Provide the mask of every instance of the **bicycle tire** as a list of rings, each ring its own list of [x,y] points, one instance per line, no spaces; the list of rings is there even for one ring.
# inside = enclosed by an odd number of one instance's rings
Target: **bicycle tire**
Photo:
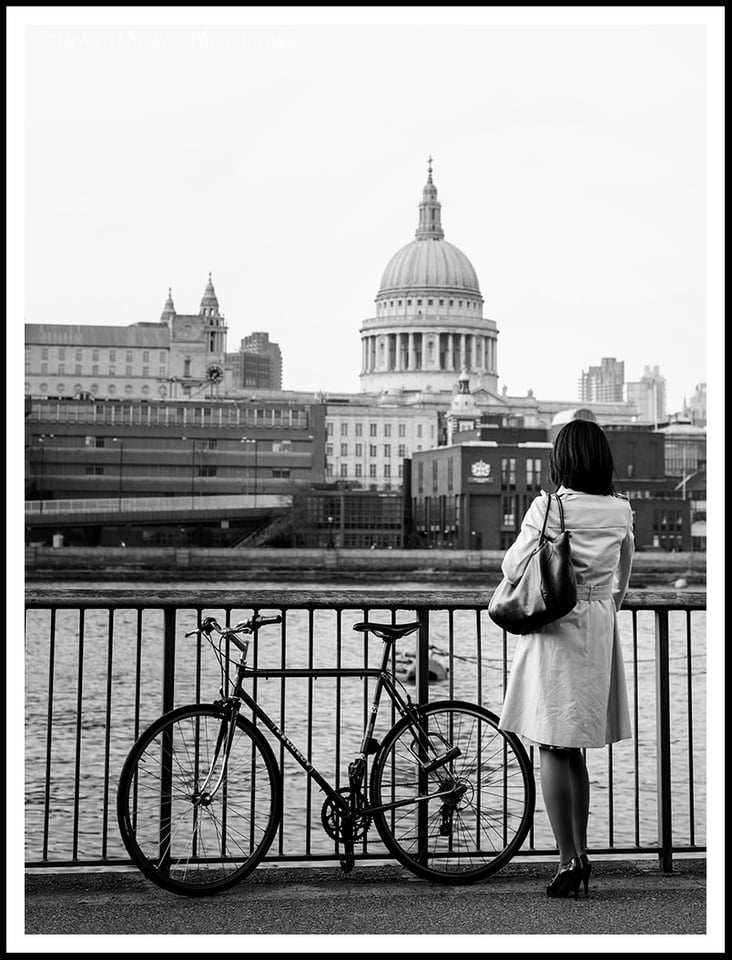
[[[268,850],[281,820],[282,790],[280,773],[272,750],[263,734],[248,719],[238,716],[225,777],[209,803],[193,802],[208,773],[225,716],[222,706],[198,704],[178,708],[157,719],[137,740],[122,767],[117,794],[117,816],[122,839],[131,858],[144,875],[167,891],[189,896],[202,896],[218,893],[236,884],[256,867]],[[218,761],[210,783],[216,784],[220,770]]]
[[[372,813],[383,843],[399,862],[415,874],[431,881],[453,884],[471,883],[489,876],[505,865],[522,846],[532,821],[535,802],[534,772],[522,743],[512,734],[498,729],[498,718],[481,706],[461,701],[440,701],[419,708],[420,721],[438,752],[447,753],[454,747],[460,747],[460,755],[420,777],[414,726],[407,717],[400,720],[385,736],[373,764],[370,782],[371,807],[403,800],[402,806]],[[445,797],[419,801],[418,796],[450,789],[450,783],[463,795],[446,802]]]

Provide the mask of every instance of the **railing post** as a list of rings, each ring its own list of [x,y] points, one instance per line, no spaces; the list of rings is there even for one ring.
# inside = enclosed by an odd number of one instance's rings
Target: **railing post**
[[[429,609],[419,609],[415,612],[421,624],[417,633],[416,646],[415,673],[416,699],[417,703],[424,704],[428,702],[429,696],[429,650],[430,646],[429,631]]]
[[[174,703],[175,671],[175,651],[177,610],[173,607],[165,607],[163,613],[164,618],[163,643],[163,665],[162,688],[162,709],[163,713],[173,709]]]
[[[671,771],[670,708],[669,661],[669,634],[668,609],[657,609],[655,613],[656,635],[656,700],[657,722],[657,779],[658,823],[661,869],[667,873],[672,872],[672,816]]]
[[[421,624],[417,633],[416,644],[415,673],[415,696],[417,704],[427,704],[429,697],[429,610],[420,607],[415,613]],[[428,821],[429,815],[428,802],[418,804],[417,815],[417,844],[418,850],[422,851],[421,856],[426,862],[429,828]],[[418,789],[420,794],[426,793],[428,786],[427,774],[420,768],[418,772]],[[426,720],[419,722],[425,734],[429,731]],[[420,755],[424,757],[425,763],[429,756],[426,750],[420,750]]]

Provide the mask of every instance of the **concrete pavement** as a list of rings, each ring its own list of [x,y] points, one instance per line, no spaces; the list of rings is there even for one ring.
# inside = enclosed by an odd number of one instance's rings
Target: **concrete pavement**
[[[544,891],[555,865],[545,862],[512,862],[494,877],[475,885],[451,887],[418,880],[397,865],[357,864],[349,875],[332,866],[261,866],[239,885],[216,897],[191,899],[169,895],[132,870],[33,872],[26,877],[25,935],[208,935],[223,934],[283,936],[296,945],[286,949],[302,953],[303,935],[420,935],[425,945],[421,950],[436,949],[434,937],[465,935],[569,934],[576,935],[703,935],[706,931],[706,865],[703,859],[676,859],[672,875],[662,875],[655,859],[627,861],[594,859],[589,899],[551,901]]]

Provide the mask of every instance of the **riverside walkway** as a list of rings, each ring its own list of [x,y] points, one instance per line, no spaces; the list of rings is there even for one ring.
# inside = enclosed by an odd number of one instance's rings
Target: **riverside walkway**
[[[442,886],[419,880],[395,864],[357,865],[349,875],[332,866],[260,866],[248,879],[217,897],[190,899],[169,895],[132,870],[105,871],[37,872],[26,876],[25,931],[28,950],[45,951],[44,940],[73,935],[114,936],[117,951],[126,949],[118,938],[138,935],[175,936],[245,935],[258,952],[341,952],[367,936],[370,950],[379,950],[394,937],[417,937],[419,953],[446,949],[445,937],[458,938],[450,948],[470,951],[471,942],[479,951],[480,937],[530,935],[610,936],[612,940],[655,936],[684,938],[671,952],[715,952],[707,946],[706,865],[704,858],[676,858],[672,874],[662,874],[654,857],[646,860],[594,860],[589,899],[559,901],[546,898],[545,887],[555,866],[547,861],[512,862],[491,879],[469,886]],[[188,939],[182,949],[201,950],[201,942]],[[153,949],[170,950],[172,941],[157,940]],[[636,941],[636,950],[643,952],[644,942]],[[246,945],[239,942],[237,952],[246,952]]]

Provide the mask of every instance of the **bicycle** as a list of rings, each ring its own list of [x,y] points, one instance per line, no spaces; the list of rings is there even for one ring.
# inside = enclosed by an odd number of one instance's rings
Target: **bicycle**
[[[535,799],[533,773],[525,748],[513,734],[499,730],[497,717],[481,706],[456,699],[417,704],[388,667],[394,643],[421,628],[420,620],[396,625],[364,621],[353,626],[385,641],[380,668],[271,669],[246,666],[249,645],[262,627],[281,622],[281,617],[255,615],[223,630],[212,616],[186,636],[203,635],[216,652],[222,675],[220,697],[211,704],[195,704],[175,708],[150,725],[133,746],[123,766],[117,792],[117,816],[122,837],[129,856],[146,877],[167,890],[192,897],[217,893],[237,884],[263,860],[275,836],[282,816],[282,776],[264,730],[241,712],[243,705],[289,752],[326,795],[321,815],[323,829],[336,843],[342,869],[349,872],[355,863],[355,846],[374,824],[385,847],[400,863],[419,877],[442,883],[470,883],[487,877],[502,868],[521,847],[532,821]],[[319,677],[368,677],[376,680],[372,705],[358,754],[348,766],[348,786],[336,788],[323,776],[243,687],[245,680],[257,677]],[[401,716],[379,743],[374,737],[377,712],[384,691]],[[231,643],[242,653],[238,660],[231,657]]]

